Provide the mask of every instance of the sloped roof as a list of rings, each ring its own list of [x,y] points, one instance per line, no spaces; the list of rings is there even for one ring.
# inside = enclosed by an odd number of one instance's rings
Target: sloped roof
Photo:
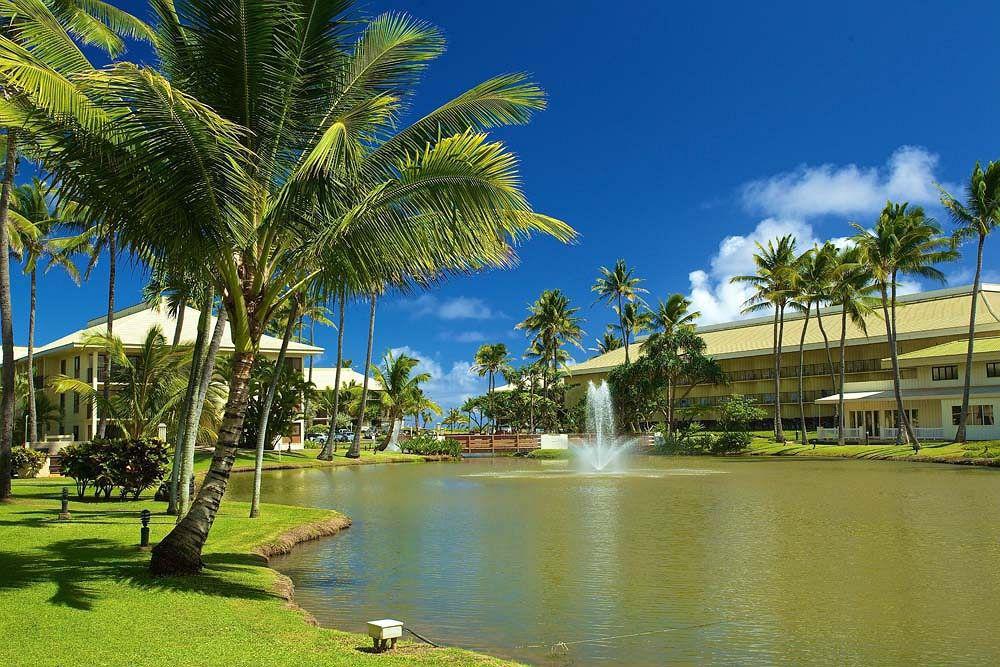
[[[336,367],[314,367],[312,370],[312,381],[317,390],[331,389],[335,386],[336,376]],[[363,384],[364,376],[360,373],[351,368],[346,367],[341,369],[341,387],[348,385],[353,381],[359,386]],[[369,390],[380,391],[383,389],[381,385],[374,377],[369,377]],[[308,379],[309,371],[305,369],[304,373]]]
[[[971,285],[903,296],[897,299],[897,329],[899,340],[925,338],[967,330],[971,301]],[[706,342],[708,354],[721,359],[772,353],[772,316],[751,319],[698,327],[698,332]],[[1000,285],[984,284],[977,316],[977,331],[1000,331]],[[866,317],[867,334],[848,320],[846,331],[847,345],[885,341],[885,325],[879,313]],[[569,367],[568,372],[573,375],[608,371],[624,362],[624,348],[620,348]],[[786,352],[797,351],[805,319],[803,314],[786,314],[782,350]],[[830,342],[839,341],[841,331],[841,310],[838,306],[822,309],[822,323]],[[823,338],[813,310],[805,337],[805,349],[817,349],[823,347]],[[630,345],[630,357],[635,358],[640,352],[641,342]]]
[[[156,325],[160,326],[168,340],[172,340],[177,319],[170,315],[165,305],[155,306],[141,304],[116,312],[113,327],[113,334],[120,338],[128,348],[141,345],[149,329]],[[81,347],[83,339],[89,334],[105,332],[106,316],[88,321],[85,327],[36,348],[34,354],[38,357],[68,348]],[[197,335],[197,329],[200,311],[189,307],[185,309],[181,331],[181,342],[193,343]],[[322,354],[323,348],[290,340],[287,353],[297,356]],[[281,339],[265,335],[261,337],[260,348],[262,352],[276,354],[280,348]],[[220,349],[224,351],[232,351],[234,347],[232,342],[230,326],[227,321],[222,338]],[[23,355],[15,354],[15,360],[26,356],[26,349]],[[212,320],[213,328],[216,319],[213,315]]]
[[[961,340],[956,340],[899,355],[899,361],[917,362],[931,358],[963,357],[967,354],[968,338]],[[973,351],[974,355],[985,354],[995,354],[1000,353],[1000,337],[990,337],[986,338],[976,338]],[[885,358],[882,363],[891,363],[891,359]],[[921,364],[917,363],[905,364],[911,366]]]

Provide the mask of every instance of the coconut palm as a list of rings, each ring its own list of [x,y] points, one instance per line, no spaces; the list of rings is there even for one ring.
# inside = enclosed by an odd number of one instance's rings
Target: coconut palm
[[[893,386],[898,417],[897,442],[906,440],[917,453],[920,445],[909,418],[903,408],[897,345],[896,318],[896,297],[900,277],[910,276],[944,282],[944,275],[935,265],[955,258],[957,254],[951,246],[950,241],[942,236],[939,226],[919,207],[911,207],[906,203],[887,202],[873,229],[869,230],[856,223],[852,225],[857,231],[854,241],[862,253],[862,259],[878,287],[893,371]]]
[[[629,363],[629,330],[624,320],[625,311],[622,307],[627,303],[634,303],[641,300],[639,295],[648,291],[638,286],[643,280],[634,275],[634,269],[627,266],[624,259],[618,259],[613,269],[605,267],[600,268],[600,275],[590,290],[598,295],[598,300],[603,300],[611,304],[619,320],[618,330],[622,333],[623,343],[625,350],[625,364]]]
[[[307,288],[326,265],[349,267],[369,283],[368,294],[398,282],[421,284],[453,274],[510,266],[515,259],[511,242],[538,231],[568,241],[573,232],[559,221],[534,213],[519,188],[514,157],[502,144],[489,141],[484,129],[526,121],[544,102],[542,91],[519,75],[500,76],[483,83],[396,133],[395,129],[418,76],[443,49],[443,38],[434,27],[401,14],[384,15],[369,22],[357,21],[345,3],[313,4],[295,11],[275,0],[252,0],[234,8],[225,0],[194,0],[179,6],[157,2],[156,55],[166,76],[145,68],[120,64],[77,81],[74,91],[99,111],[95,116],[47,114],[36,94],[27,96],[10,114],[42,136],[47,169],[96,215],[115,220],[124,245],[209,266],[229,315],[235,349],[229,399],[215,454],[190,513],[154,550],[151,568],[158,573],[194,572],[201,567],[200,553],[227,485],[246,401],[247,378],[262,334],[277,305]]]
[[[453,430],[467,421],[460,410],[457,408],[451,408],[446,416],[442,421],[443,424],[449,427],[449,429]]]
[[[976,268],[972,292],[961,414],[954,441],[965,443],[967,436],[966,429],[969,410],[970,391],[978,299],[981,292],[981,280],[984,248],[987,237],[1000,223],[1000,162],[990,162],[984,171],[977,162],[970,177],[964,203],[942,189],[941,200],[952,216],[956,224],[953,240],[956,244],[971,238],[977,239]]]
[[[758,273],[751,275],[734,276],[730,282],[750,285],[754,291],[744,304],[743,313],[757,312],[769,309],[773,309],[774,404],[774,437],[779,442],[784,442],[781,411],[781,393],[780,388],[784,317],[785,310],[794,292],[794,286],[797,275],[795,244],[794,236],[787,235],[773,241],[769,241],[766,247],[757,242],[758,252],[753,256]]]
[[[360,397],[361,408],[358,412],[353,441],[345,456],[349,458],[360,458],[360,447],[365,417],[365,409],[367,402],[373,345],[376,313],[377,295],[373,293],[369,299],[369,323],[363,381]]]
[[[383,358],[381,367],[372,365],[371,372],[382,387],[380,398],[382,406],[386,411],[390,428],[379,447],[379,451],[386,449],[397,433],[397,424],[413,405],[420,391],[420,385],[431,380],[431,374],[424,372],[412,374],[419,363],[418,359],[402,354],[396,354],[389,350]]]
[[[149,40],[151,33],[146,25],[126,12],[99,0],[67,0],[63,2],[46,2],[42,0],[20,0],[0,4],[0,86],[5,106],[12,108],[28,97],[47,113],[75,117],[84,122],[93,122],[100,114],[79,95],[69,77],[86,75],[93,67],[79,44],[98,49],[113,57],[124,49],[123,37]],[[13,328],[9,260],[9,252],[12,246],[9,230],[14,214],[10,212],[16,171],[24,147],[34,157],[38,148],[31,124],[18,122],[15,114],[2,114],[4,168],[0,193],[0,338],[2,342],[2,373],[0,393],[0,499],[10,496],[10,456],[13,427],[14,394]]]
[[[613,328],[609,325],[601,338],[596,339],[596,347],[590,349],[600,354],[605,354],[622,347],[622,339],[615,335]]]
[[[666,299],[659,302],[653,316],[653,327],[669,335],[676,329],[682,326],[694,326],[694,322],[700,317],[701,312],[689,310],[693,303],[682,294],[676,293],[671,295]]]
[[[36,177],[31,182],[20,186],[16,189],[10,210],[19,215],[21,220],[31,223],[30,231],[22,226],[21,243],[24,271],[29,277],[29,300],[27,358],[27,373],[29,378],[27,407],[29,415],[28,440],[32,442],[38,441],[37,416],[35,411],[34,362],[35,325],[37,302],[37,277],[39,266],[45,273],[57,266],[64,270],[76,284],[80,284],[80,274],[73,260],[74,255],[88,251],[88,234],[53,236],[67,229],[72,223],[57,203],[49,201],[50,188]]]
[[[341,285],[336,287],[336,297],[338,304],[337,341],[337,354],[334,387],[325,406],[327,411],[329,428],[326,442],[320,454],[320,458],[330,461],[333,459],[333,454],[337,447],[336,438],[336,432],[338,425],[340,402],[340,395],[341,373],[344,365],[343,352],[344,328],[346,304],[346,288]]]
[[[583,332],[581,326],[582,319],[577,315],[579,309],[570,306],[568,298],[558,289],[544,291],[536,302],[528,307],[529,315],[514,327],[525,331],[531,337],[527,355],[536,357],[549,367],[554,375],[558,372],[559,367],[569,357],[563,346],[571,345],[581,348],[581,339]]]
[[[489,403],[489,409],[491,416],[493,413],[492,404],[495,387],[495,381],[497,374],[502,373],[505,368],[510,365],[511,360],[506,345],[502,343],[484,344],[476,352],[471,370],[481,377],[488,376],[487,394]],[[495,421],[493,426],[494,432],[497,425]]]
[[[619,324],[616,328],[620,335],[627,354],[630,342],[634,342],[637,336],[652,328],[654,320],[653,314],[644,305],[634,302],[627,302],[622,305],[621,312],[616,311],[619,317]]]

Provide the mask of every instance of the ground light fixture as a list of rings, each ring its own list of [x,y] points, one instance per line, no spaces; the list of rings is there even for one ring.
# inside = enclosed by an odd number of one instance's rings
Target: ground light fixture
[[[395,648],[397,640],[402,636],[403,622],[391,619],[382,619],[367,622],[368,635],[372,638],[373,643],[373,647],[376,652],[381,652],[387,649]]]

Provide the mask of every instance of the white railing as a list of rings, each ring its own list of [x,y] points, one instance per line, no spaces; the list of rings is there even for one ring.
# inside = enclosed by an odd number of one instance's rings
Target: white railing
[[[838,440],[838,428],[825,428],[821,427],[817,429],[817,435],[820,440]],[[844,433],[845,439],[855,441],[863,439],[863,430],[858,426],[857,428],[845,428]]]
[[[913,429],[916,437],[921,440],[945,440],[944,428],[924,427],[917,427]],[[898,431],[898,428],[885,427],[881,429],[879,440],[896,440]]]

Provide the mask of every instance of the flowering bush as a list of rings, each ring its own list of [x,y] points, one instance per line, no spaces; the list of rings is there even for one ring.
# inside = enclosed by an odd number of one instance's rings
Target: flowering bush
[[[169,457],[166,444],[156,439],[117,440],[96,440],[66,447],[61,453],[61,466],[63,474],[75,479],[78,496],[83,497],[89,485],[94,487],[94,496],[108,499],[117,487],[121,500],[130,497],[136,500],[144,490],[154,485],[164,477]]]
[[[19,478],[32,478],[36,476],[44,464],[46,456],[40,452],[29,448],[17,447],[11,452],[12,462],[12,467]]]

